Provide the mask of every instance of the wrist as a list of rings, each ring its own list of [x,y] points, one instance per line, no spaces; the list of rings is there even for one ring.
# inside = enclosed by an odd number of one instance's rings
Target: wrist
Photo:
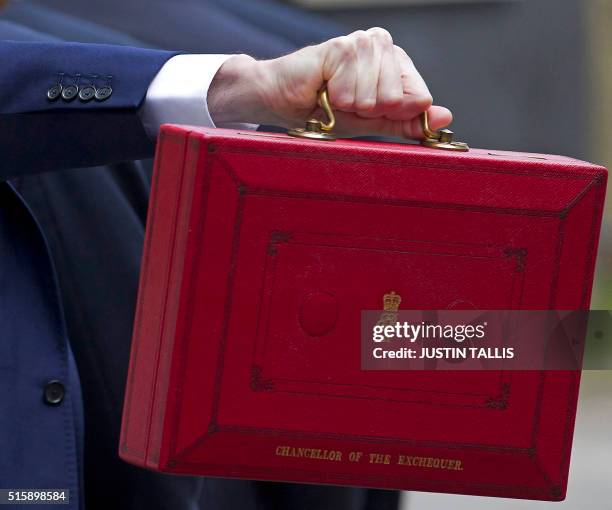
[[[265,91],[270,89],[268,82],[273,75],[267,72],[267,61],[258,61],[248,55],[237,55],[228,59],[219,69],[209,88],[207,100],[209,112],[215,124],[228,123],[243,123],[266,124],[274,123],[266,97]]]

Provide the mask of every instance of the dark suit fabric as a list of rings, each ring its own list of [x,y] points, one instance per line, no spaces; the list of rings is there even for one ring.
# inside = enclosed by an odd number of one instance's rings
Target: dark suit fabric
[[[24,27],[0,19],[0,37],[25,41],[46,40],[47,44],[0,43],[1,61],[9,63],[0,77],[0,151],[3,156],[0,168],[3,179],[11,178],[10,184],[2,183],[0,207],[1,295],[1,343],[11,354],[11,362],[0,368],[4,396],[0,403],[0,442],[3,458],[0,462],[0,482],[3,487],[63,487],[71,489],[71,508],[103,508],[136,509],[196,509],[201,480],[157,475],[119,461],[116,452],[120,413],[148,193],[148,176],[131,163],[119,163],[111,167],[60,170],[110,160],[120,161],[152,154],[153,145],[141,128],[136,111],[152,78],[172,53],[98,46],[64,45]],[[40,101],[60,68],[113,74],[117,78],[112,99],[105,103],[67,105]],[[60,379],[68,391],[57,409],[44,404],[40,395],[47,379]],[[71,351],[75,351],[84,393],[87,434],[83,441],[81,391]],[[85,446],[86,497],[82,493],[83,442]],[[26,80],[27,87],[15,88]]]

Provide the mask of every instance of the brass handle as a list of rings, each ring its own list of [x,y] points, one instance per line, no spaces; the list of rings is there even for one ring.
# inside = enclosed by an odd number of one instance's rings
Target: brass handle
[[[331,133],[335,125],[336,121],[335,116],[330,104],[326,85],[319,91],[318,102],[319,106],[323,109],[329,121],[325,122],[312,118],[307,121],[304,128],[292,128],[287,131],[288,135],[296,137],[331,141],[336,139],[335,135]]]
[[[434,132],[430,129],[428,116],[428,112],[424,111],[421,118],[422,124],[422,128],[425,138],[421,143],[421,145],[432,148],[448,150],[462,151],[465,152],[469,150],[469,146],[463,142],[457,142],[453,141],[454,132],[448,129],[444,129]]]
[[[323,110],[328,120],[327,122],[312,118],[307,121],[304,128],[295,128],[289,129],[287,133],[291,136],[321,140],[335,140],[336,136],[332,132],[336,122],[335,115],[329,101],[328,91],[325,85],[318,94],[318,104]],[[438,149],[461,151],[468,151],[469,147],[466,143],[453,141],[453,132],[447,129],[443,129],[435,132],[430,129],[428,115],[427,110],[421,115],[422,127],[425,138],[420,145]]]
[[[321,129],[326,132],[331,132],[335,126],[336,121],[335,116],[329,101],[329,97],[327,87],[324,86],[319,93],[318,101],[319,105],[324,111],[329,121],[326,123],[321,122]]]
[[[425,138],[430,139],[437,139],[438,137],[436,133],[432,132],[429,126],[428,113],[426,110],[422,115],[422,128]]]

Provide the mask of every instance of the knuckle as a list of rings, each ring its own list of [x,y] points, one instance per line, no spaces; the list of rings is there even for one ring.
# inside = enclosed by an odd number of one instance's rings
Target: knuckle
[[[381,43],[391,45],[393,44],[393,40],[391,35],[386,29],[379,27],[374,27],[368,30],[368,31],[374,39]]]
[[[336,38],[332,41],[333,43],[333,47],[334,51],[338,52],[340,56],[344,57],[344,58],[353,56],[355,53],[355,49],[354,45],[351,40],[346,36]]]
[[[362,30],[360,30],[353,33],[352,37],[358,49],[368,48],[370,44],[370,38],[366,32]]]

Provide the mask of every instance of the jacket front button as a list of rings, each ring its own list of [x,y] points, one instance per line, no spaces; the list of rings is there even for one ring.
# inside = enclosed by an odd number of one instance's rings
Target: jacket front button
[[[79,88],[75,85],[70,85],[65,87],[64,86],[62,93],[61,92],[62,98],[66,101],[71,101],[75,99],[78,94]]]
[[[52,406],[59,405],[63,401],[65,394],[65,387],[60,381],[56,380],[50,380],[45,386],[43,395],[45,403]]]
[[[47,96],[48,100],[53,101],[57,100],[60,96],[62,92],[63,88],[60,84],[56,84],[49,88],[47,92]]]
[[[82,102],[86,102],[89,101],[94,98],[95,94],[96,94],[96,90],[93,86],[89,85],[82,88],[81,89],[78,94],[79,98]]]
[[[111,96],[112,92],[112,88],[109,86],[104,86],[102,87],[97,89],[95,93],[95,99],[99,101],[103,101],[107,99]]]

